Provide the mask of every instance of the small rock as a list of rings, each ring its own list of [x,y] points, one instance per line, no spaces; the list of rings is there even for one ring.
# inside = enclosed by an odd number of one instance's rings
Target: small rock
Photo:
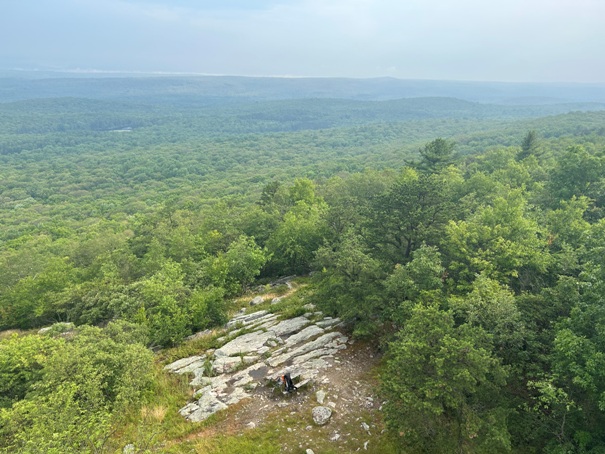
[[[323,404],[326,394],[323,390],[321,390],[316,393],[316,397],[317,401],[319,404]]]
[[[292,432],[292,428],[288,427],[287,430],[288,432]]]
[[[251,300],[249,304],[251,306],[255,306],[261,304],[264,300],[262,296],[258,296]]]
[[[256,426],[257,425],[253,422],[249,422],[246,426],[250,429],[254,429]]]
[[[315,454],[313,450],[311,449],[306,449],[306,454]]]
[[[308,425],[310,426],[306,426],[305,430],[312,430],[312,426]]]
[[[369,441],[365,441],[367,442],[364,442],[364,447],[363,445],[364,450],[367,450],[368,448]]]
[[[272,306],[274,304],[277,304],[282,301],[282,298],[278,297],[276,297],[272,299],[271,302]]]
[[[334,441],[332,442],[339,440],[341,436],[339,433],[335,433],[330,437],[330,441]]]
[[[318,406],[312,409],[312,415],[314,422],[318,425],[322,425],[326,424],[329,420],[332,414],[332,410],[330,408],[322,406]]]
[[[328,402],[328,404],[327,405],[332,408],[335,408],[336,406],[337,405],[333,402]]]
[[[44,334],[52,331],[53,332],[58,334],[61,333],[65,333],[73,331],[75,329],[75,325],[70,322],[58,322],[49,327],[41,328],[38,332],[38,334]]]
[[[361,425],[362,429],[367,430],[365,431],[369,431],[370,428],[368,424],[364,422],[362,422]]]
[[[125,445],[122,452],[124,454],[134,454],[135,452],[135,448],[134,444],[130,443],[130,444]]]
[[[325,328],[330,327],[337,324],[341,321],[338,317],[334,319],[330,317],[327,317],[323,320],[316,323],[319,327]]]
[[[212,332],[212,330],[208,329],[201,331],[191,335],[185,338],[185,339],[189,341],[196,340],[211,334]]]

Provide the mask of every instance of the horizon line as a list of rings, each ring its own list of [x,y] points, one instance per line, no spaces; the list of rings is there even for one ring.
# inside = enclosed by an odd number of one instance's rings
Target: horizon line
[[[605,82],[551,81],[514,81],[492,80],[450,79],[415,78],[403,78],[390,75],[376,76],[325,76],[305,75],[283,74],[240,74],[218,73],[210,73],[187,71],[168,71],[158,70],[154,71],[134,70],[113,70],[77,68],[62,69],[42,68],[28,68],[18,67],[4,68],[0,67],[0,71],[10,71],[26,73],[45,73],[85,75],[118,75],[161,76],[186,76],[209,77],[228,77],[280,79],[346,79],[357,80],[390,79],[402,81],[450,82],[461,83],[483,83],[506,84],[567,85],[588,85],[605,86]]]

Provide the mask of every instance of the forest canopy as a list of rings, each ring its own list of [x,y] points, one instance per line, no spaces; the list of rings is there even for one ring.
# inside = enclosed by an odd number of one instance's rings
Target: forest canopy
[[[140,106],[140,102],[58,98],[0,104],[0,330],[22,330],[3,334],[0,343],[0,449],[4,452],[99,452],[125,415],[145,402],[158,380],[151,351],[181,344],[188,335],[226,322],[231,299],[284,274],[312,274],[310,298],[326,313],[345,319],[353,335],[372,340],[385,356],[380,380],[386,421],[399,447],[406,452],[601,452],[605,444],[605,274],[605,112],[570,112],[545,117],[546,107],[503,108],[448,99],[390,101],[381,104],[336,100],[290,100],[194,107],[177,104]],[[51,324],[54,328],[40,336],[35,331]]]

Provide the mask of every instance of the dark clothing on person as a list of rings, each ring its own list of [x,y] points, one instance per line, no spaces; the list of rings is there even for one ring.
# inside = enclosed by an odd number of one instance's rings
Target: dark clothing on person
[[[286,373],[286,374],[282,376],[282,381],[284,385],[284,387],[287,392],[291,392],[297,389],[298,388],[294,385],[290,375],[290,373]]]

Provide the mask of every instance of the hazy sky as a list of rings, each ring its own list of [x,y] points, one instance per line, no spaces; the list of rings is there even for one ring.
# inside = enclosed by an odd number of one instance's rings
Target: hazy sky
[[[248,75],[330,76],[364,77],[387,76],[417,79],[605,82],[605,0],[170,0],[0,0],[0,67],[153,71]]]

